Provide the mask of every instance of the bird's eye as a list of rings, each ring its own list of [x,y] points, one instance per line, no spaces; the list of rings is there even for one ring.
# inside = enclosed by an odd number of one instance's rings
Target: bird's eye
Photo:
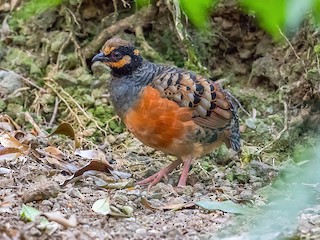
[[[121,55],[121,53],[117,51],[113,52],[112,52],[111,56],[113,57],[111,58],[119,58]]]

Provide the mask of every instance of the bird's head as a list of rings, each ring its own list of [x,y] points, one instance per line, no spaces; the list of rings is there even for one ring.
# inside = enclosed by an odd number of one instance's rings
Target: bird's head
[[[102,62],[111,68],[113,73],[116,75],[128,75],[138,68],[142,63],[142,58],[138,49],[135,48],[131,43],[120,38],[112,38],[107,41],[102,48],[101,52],[95,55],[92,60],[92,63],[98,61]]]

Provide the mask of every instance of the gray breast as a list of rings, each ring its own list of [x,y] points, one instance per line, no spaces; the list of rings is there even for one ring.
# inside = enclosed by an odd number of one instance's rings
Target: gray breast
[[[129,109],[134,106],[139,98],[140,94],[142,88],[150,84],[154,77],[158,72],[160,70],[158,66],[152,63],[145,61],[139,68],[132,73],[132,74],[120,77],[112,77],[109,87],[110,96],[114,107],[118,115],[122,118]]]

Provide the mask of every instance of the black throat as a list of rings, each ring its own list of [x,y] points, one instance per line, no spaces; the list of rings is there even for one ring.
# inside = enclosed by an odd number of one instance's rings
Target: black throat
[[[137,68],[141,66],[143,60],[141,56],[140,55],[136,55],[132,54],[131,56],[130,54],[131,60],[130,64],[127,64],[120,68],[111,68],[112,72],[110,73],[114,76],[119,77],[132,74]]]

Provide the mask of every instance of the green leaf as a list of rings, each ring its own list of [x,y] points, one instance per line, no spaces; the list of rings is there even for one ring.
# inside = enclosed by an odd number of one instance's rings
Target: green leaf
[[[24,220],[33,222],[37,216],[41,214],[41,212],[35,208],[28,206],[24,204],[23,203],[20,215],[20,217]]]
[[[249,14],[252,13],[256,16],[261,26],[268,32],[276,39],[280,39],[281,35],[279,31],[279,28],[283,30],[285,25],[286,11],[286,0],[270,0],[266,1],[252,0],[241,0],[240,2],[243,7],[247,10]]]
[[[148,6],[152,4],[153,0],[136,0],[135,3],[136,1],[136,5],[137,9],[141,9],[140,8]]]
[[[238,214],[243,214],[248,212],[249,210],[249,208],[245,207],[228,200],[229,201],[218,202],[207,200],[203,200],[205,201],[201,201],[194,203],[197,205],[207,210],[219,210],[225,212],[233,213]]]
[[[312,10],[313,17],[314,17],[317,23],[320,23],[320,0],[314,0],[313,3],[314,4]]]
[[[20,215],[20,217],[22,220],[29,221],[33,222],[36,218],[38,216],[42,213],[41,212],[35,208],[28,206],[24,204],[23,203]],[[49,222],[45,217],[41,217],[40,220],[39,228],[42,229],[44,229],[49,223]]]
[[[209,16],[212,9],[216,1],[217,0],[199,0],[195,1],[187,0],[180,0],[180,5],[183,11],[194,25],[199,28],[203,28],[207,26]]]
[[[110,201],[109,196],[108,198],[100,199],[95,202],[92,207],[93,211],[100,214],[105,215],[107,215],[111,213],[110,205]]]

